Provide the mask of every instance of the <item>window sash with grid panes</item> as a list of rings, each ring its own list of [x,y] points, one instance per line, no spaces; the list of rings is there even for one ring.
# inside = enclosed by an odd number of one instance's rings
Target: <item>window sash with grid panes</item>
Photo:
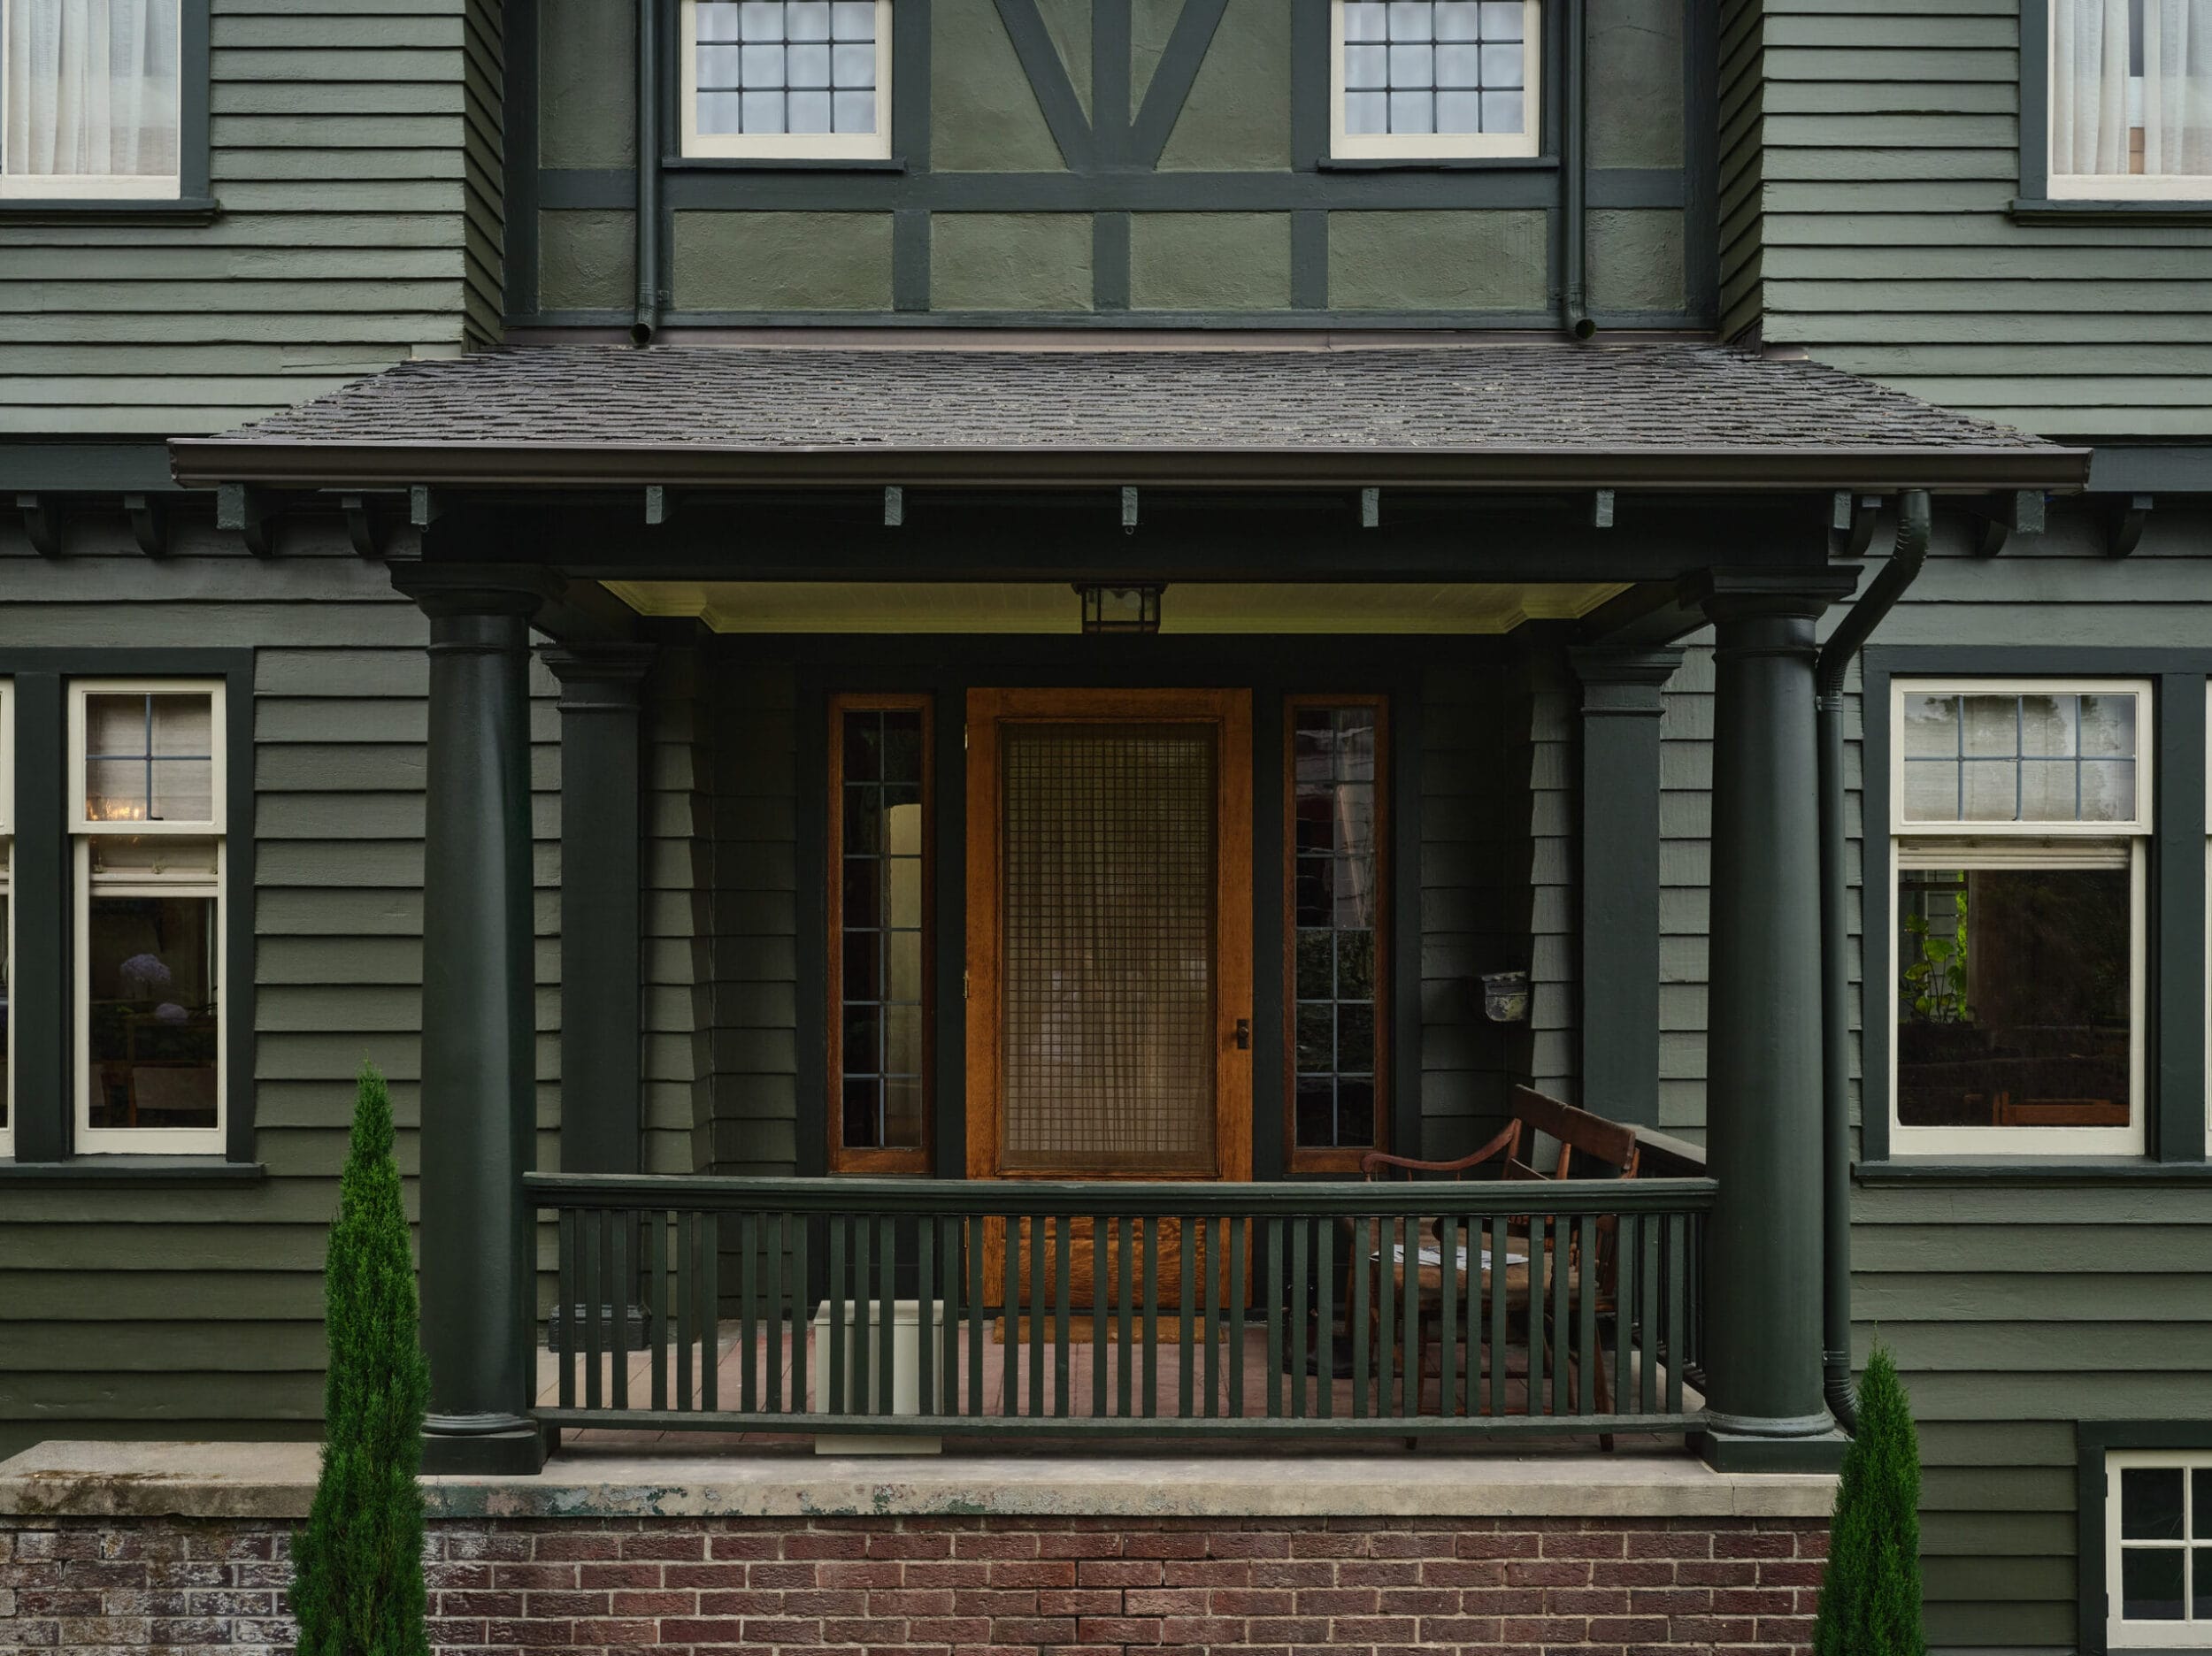
[[[1386,1110],[1385,946],[1386,870],[1382,840],[1386,780],[1385,705],[1379,699],[1298,697],[1287,702],[1290,887],[1289,914],[1289,1141],[1293,1168],[1312,1171],[1347,1168],[1383,1143]]]
[[[80,1153],[214,1154],[225,1149],[225,689],[212,680],[77,681],[71,686],[69,729],[74,932],[73,1038],[76,1146]]]
[[[926,1171],[929,1138],[931,874],[928,702],[917,696],[852,696],[832,699],[832,989],[830,1167],[845,1171]]]
[[[1333,0],[1332,49],[1332,154],[1346,159],[1432,159],[1529,157],[1537,155],[1541,22],[1540,0]]]
[[[2108,1648],[2212,1648],[2212,1453],[2174,1451],[2113,1451],[2106,1459],[2105,1540],[2106,1635]]]
[[[0,0],[0,200],[153,201],[175,198],[180,194],[182,0],[121,0],[96,8],[58,0]]]
[[[1899,1154],[2140,1154],[2145,1147],[2144,1092],[2152,697],[2147,681],[1899,680],[1892,686],[1893,922],[1887,940],[1893,1151]]]
[[[891,0],[683,0],[681,40],[683,154],[690,157],[772,159],[884,159],[890,156]]]

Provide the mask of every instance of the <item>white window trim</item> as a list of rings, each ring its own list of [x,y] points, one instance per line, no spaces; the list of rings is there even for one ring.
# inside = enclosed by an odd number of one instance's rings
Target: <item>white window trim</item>
[[[127,834],[134,837],[163,835],[205,839],[222,835],[226,831],[227,754],[225,685],[220,679],[116,678],[72,681],[68,716],[68,831],[73,835]],[[174,821],[104,822],[86,816],[86,704],[89,696],[111,694],[205,694],[211,697],[211,819],[205,822]]]
[[[75,1072],[75,1147],[80,1154],[221,1154],[227,1126],[228,1036],[231,986],[225,973],[227,925],[227,842],[216,840],[214,870],[100,878],[96,883],[102,895],[122,897],[213,897],[216,958],[217,1054],[215,1085],[217,1120],[208,1128],[94,1128],[90,1122],[92,1065],[89,1057],[89,910],[95,879],[91,869],[92,838],[76,840],[73,860],[73,1067]]]
[[[4,123],[0,123],[0,200],[174,200],[181,198],[181,179],[180,174],[13,174],[7,166]],[[177,96],[180,145],[182,141],[182,34],[185,7],[179,6],[176,59],[180,66]],[[4,50],[12,0],[0,0],[0,52]]]
[[[1332,157],[1348,159],[1394,159],[1531,158],[1539,155],[1542,111],[1542,0],[1524,0],[1524,132],[1520,134],[1350,134],[1346,130],[1345,0],[1332,0],[1330,106]]]
[[[680,67],[680,153],[687,157],[713,158],[862,160],[885,160],[892,157],[891,124],[894,61],[892,44],[892,0],[876,0],[876,42],[875,131],[866,134],[701,134],[697,123],[697,0],[682,0],[679,24]]]
[[[1895,838],[2116,839],[2151,832],[2154,804],[2154,705],[2151,683],[2146,679],[1916,678],[1892,680],[1890,714],[1890,831]],[[1906,763],[1903,709],[1906,696],[1958,694],[2134,694],[2138,702],[2135,764],[2137,805],[2132,818],[2115,821],[1909,821],[1904,816]]]
[[[2117,1450],[2107,1452],[2105,1462],[2104,1539],[2107,1647],[2112,1649],[2212,1648],[2212,1621],[2130,1621],[2122,1616],[2120,1474],[2125,1469],[2182,1468],[2185,1539],[2178,1542],[2133,1542],[2129,1545],[2186,1551],[2195,1546],[2212,1552],[2212,1520],[2206,1523],[2207,1540],[2186,1539],[2197,1532],[2192,1510],[2193,1481],[2186,1472],[2212,1467],[2212,1454],[2202,1451]],[[2185,1616],[2189,1609],[2188,1576],[2185,1575]]]
[[[2101,200],[2193,201],[2212,197],[2212,174],[2076,174],[2061,170],[2055,120],[2046,120],[2050,134],[2046,159],[2046,195],[2052,200]],[[2058,6],[2046,5],[2047,81],[2043,89],[2047,111],[2056,107]]]

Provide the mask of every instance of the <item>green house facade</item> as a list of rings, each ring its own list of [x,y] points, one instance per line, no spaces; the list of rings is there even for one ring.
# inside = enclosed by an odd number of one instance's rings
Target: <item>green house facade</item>
[[[1869,1350],[1894,1354],[1921,1424],[1923,1568],[1931,1648],[2040,1654],[2212,1646],[2211,1165],[2212,119],[2185,1],[1944,0],[1931,8],[1658,0],[148,0],[97,38],[63,0],[6,0],[0,38],[0,843],[5,844],[7,1108],[0,1123],[0,1541],[42,1514],[120,1522],[127,1499],[36,1495],[90,1441],[118,1486],[151,1445],[308,1443],[322,1418],[322,1257],[359,1065],[391,1078],[434,1382],[426,1467],[462,1484],[581,1488],[596,1455],[671,1455],[709,1513],[767,1521],[728,1491],[824,1446],[940,1445],[932,1476],[1102,1454],[1260,1483],[1121,1511],[1262,1530],[1352,1465],[1411,1467],[1358,1521],[1484,1524],[1720,1524],[1706,1560],[1756,1559],[1768,1518],[1809,1570]],[[1408,1628],[1260,1629],[1243,1642],[1809,1649],[1812,1583],[1781,1572],[1646,1605],[1631,1580]],[[979,1523],[1037,1514],[1021,1471],[977,1470]],[[878,1643],[1126,1643],[1009,1629]]]

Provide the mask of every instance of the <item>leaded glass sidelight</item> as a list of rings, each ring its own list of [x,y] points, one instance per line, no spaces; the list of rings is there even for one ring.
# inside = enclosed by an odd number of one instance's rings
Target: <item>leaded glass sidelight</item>
[[[833,965],[832,1166],[853,1169],[922,1170],[926,1149],[930,936],[927,705],[921,698],[841,698],[833,708]]]
[[[1383,707],[1379,700],[1330,702],[1299,698],[1288,706],[1289,881],[1291,1144],[1294,1164],[1319,1168],[1343,1163],[1381,1143],[1383,1113],[1383,981],[1386,861],[1381,839],[1384,766]]]

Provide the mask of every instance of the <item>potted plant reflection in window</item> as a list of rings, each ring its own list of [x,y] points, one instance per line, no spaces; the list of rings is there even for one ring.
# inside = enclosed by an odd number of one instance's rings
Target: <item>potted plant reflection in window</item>
[[[1930,908],[1939,907],[1945,895],[1955,904],[1955,919],[1945,917],[1947,932],[1932,927],[1927,911],[1909,912],[1903,922],[1908,939],[1916,946],[1918,958],[1907,961],[1903,970],[1903,990],[1916,1018],[1929,1024],[1966,1024],[1970,1016],[1967,1000],[1968,894],[1962,885],[1950,893],[1919,888]]]

